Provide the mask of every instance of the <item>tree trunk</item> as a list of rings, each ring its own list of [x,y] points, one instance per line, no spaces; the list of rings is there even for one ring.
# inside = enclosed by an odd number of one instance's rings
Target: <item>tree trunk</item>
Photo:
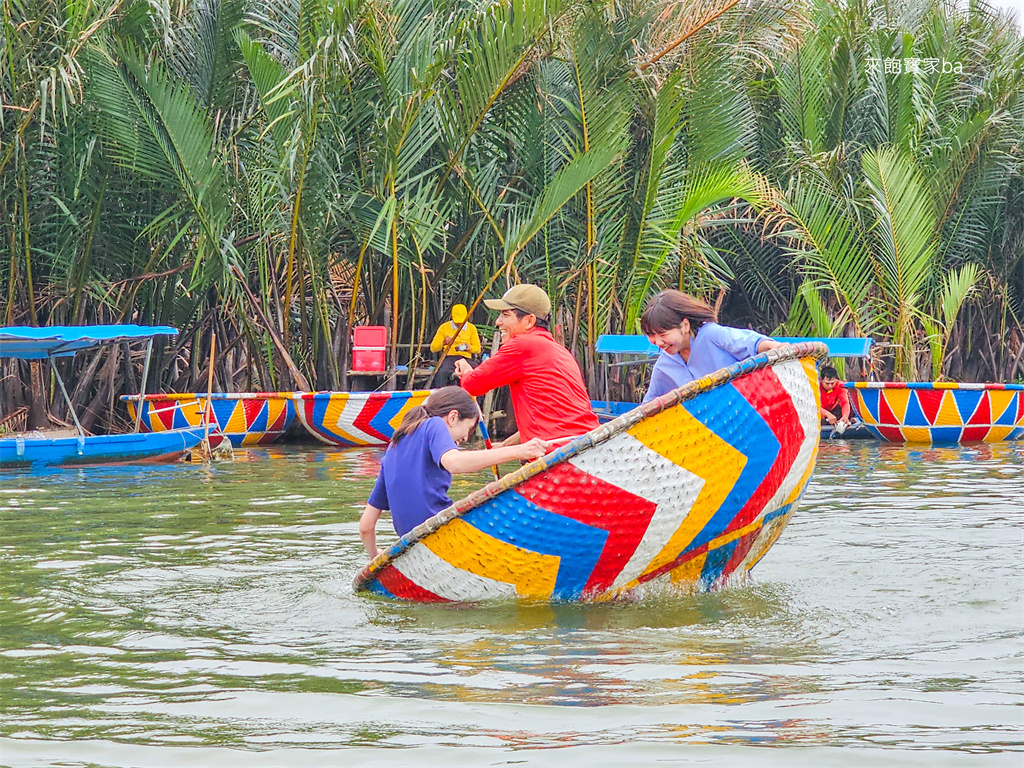
[[[29,407],[28,427],[30,430],[47,428],[51,425],[45,403],[45,394],[44,379],[42,369],[44,361],[34,360],[29,362],[30,376]]]
[[[103,369],[99,376],[99,384],[96,392],[89,404],[79,415],[79,421],[84,431],[91,432],[101,412],[108,403],[108,394],[111,388],[118,361],[118,345],[110,345],[108,349],[108,357]]]

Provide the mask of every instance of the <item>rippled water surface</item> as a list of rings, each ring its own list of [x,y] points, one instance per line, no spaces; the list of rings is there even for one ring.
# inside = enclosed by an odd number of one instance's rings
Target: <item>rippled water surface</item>
[[[1024,753],[1024,444],[927,449],[839,442],[823,444],[817,471],[797,515],[747,584],[712,594],[608,605],[416,606],[355,597],[349,583],[363,561],[356,520],[376,473],[378,451],[250,450],[232,464],[0,473],[0,765],[130,766],[507,765],[640,765],[693,762],[702,765],[1023,765]],[[460,495],[487,480],[483,476],[455,483]]]

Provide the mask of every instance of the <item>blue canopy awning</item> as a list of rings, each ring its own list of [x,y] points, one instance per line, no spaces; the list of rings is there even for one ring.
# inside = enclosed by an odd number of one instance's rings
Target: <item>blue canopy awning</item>
[[[72,356],[80,351],[108,344],[141,339],[147,339],[159,335],[175,336],[179,333],[176,328],[168,326],[141,326],[128,324],[124,325],[21,327],[0,327],[0,357],[24,359],[44,359],[50,356]]]
[[[809,337],[771,337],[777,341],[788,343],[813,342],[823,343],[828,347],[830,357],[868,357],[870,349],[874,342],[872,338],[846,337],[823,338]]]
[[[658,355],[660,351],[656,345],[650,343],[644,335],[619,335],[605,334],[600,335],[595,345],[595,351],[600,354],[622,355],[627,354],[653,356]]]

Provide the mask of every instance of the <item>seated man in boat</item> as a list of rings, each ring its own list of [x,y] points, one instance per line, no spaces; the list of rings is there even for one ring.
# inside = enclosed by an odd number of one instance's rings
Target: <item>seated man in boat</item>
[[[660,292],[650,300],[641,318],[641,329],[651,343],[662,349],[652,371],[650,387],[642,402],[647,402],[687,383],[752,356],[783,345],[756,331],[719,325],[714,309],[700,299],[672,289]]]
[[[472,356],[481,354],[481,343],[476,327],[467,320],[467,308],[462,304],[454,304],[451,310],[451,320],[443,323],[438,327],[430,346],[431,352],[445,354],[437,366],[430,386],[431,390],[454,383],[454,373],[456,361],[460,359],[471,360]]]
[[[474,369],[464,360],[456,360],[456,374],[465,390],[475,397],[504,385],[509,385],[514,414],[519,431],[501,444],[510,445],[536,438],[555,441],[584,434],[598,425],[579,366],[569,351],[555,341],[548,328],[551,312],[551,302],[546,292],[537,285],[521,284],[510,289],[499,299],[485,300],[487,307],[500,313],[495,323],[503,339],[498,352]]]
[[[819,379],[820,395],[820,414],[823,427],[827,424],[834,426],[838,434],[842,434],[851,423],[851,402],[848,392],[839,378],[837,370],[831,366],[823,366],[820,371]]]

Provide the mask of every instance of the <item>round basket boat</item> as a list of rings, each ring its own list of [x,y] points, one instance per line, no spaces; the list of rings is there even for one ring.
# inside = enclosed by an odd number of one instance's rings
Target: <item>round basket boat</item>
[[[355,591],[414,601],[477,601],[514,598],[559,601],[609,599],[655,581],[688,591],[715,587],[730,575],[747,573],[769,549],[790,519],[811,476],[819,442],[817,361],[828,354],[823,343],[803,343],[772,350],[679,388],[601,426],[453,504],[408,533],[361,570],[354,582]]]
[[[878,439],[891,442],[949,443],[994,442],[1024,439],[1024,385],[938,382],[847,382],[844,386],[852,390],[861,416],[867,429]]]

